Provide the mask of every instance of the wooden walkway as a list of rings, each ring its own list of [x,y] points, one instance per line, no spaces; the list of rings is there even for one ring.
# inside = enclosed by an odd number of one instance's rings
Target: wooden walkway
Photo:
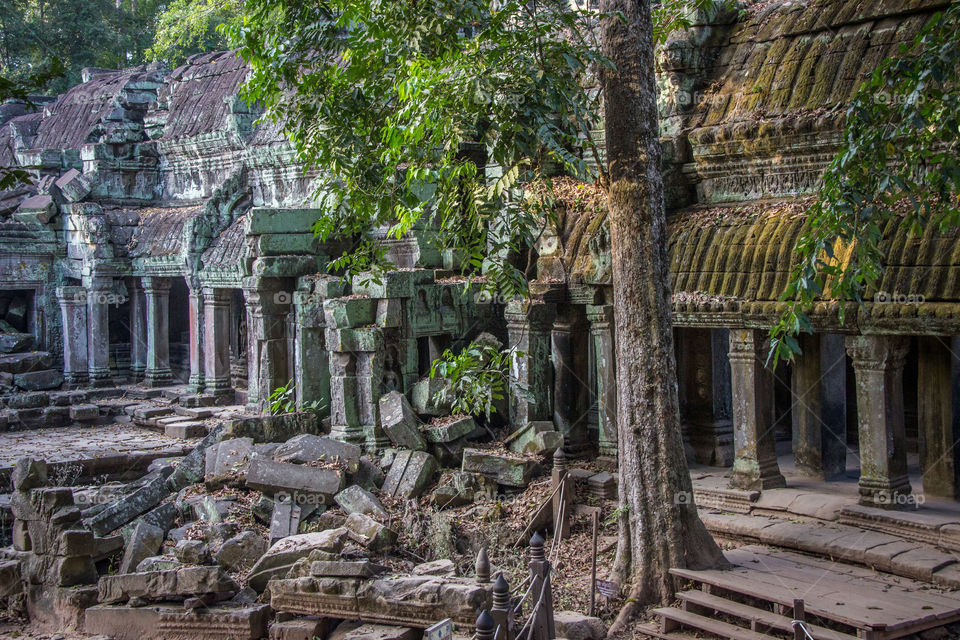
[[[679,592],[680,608],[656,609],[660,625],[644,624],[640,631],[652,636],[671,639],[688,637],[684,630],[696,630],[735,640],[793,637],[794,602],[802,600],[808,630],[815,640],[851,640],[857,637],[867,640],[879,640],[897,638],[960,620],[960,592],[945,591],[929,584],[810,556],[758,546],[750,546],[727,552],[726,557],[734,565],[731,569],[702,571],[673,570],[674,575],[695,583],[701,589]]]

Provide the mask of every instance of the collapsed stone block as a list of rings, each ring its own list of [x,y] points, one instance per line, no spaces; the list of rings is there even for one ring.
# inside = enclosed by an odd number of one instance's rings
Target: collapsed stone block
[[[22,591],[23,586],[21,580],[20,562],[15,560],[9,560],[5,561],[0,561],[0,599],[18,594]]]
[[[301,494],[311,494],[322,497],[325,504],[329,504],[342,487],[344,480],[342,472],[336,469],[320,468],[283,463],[263,458],[253,458],[247,471],[246,485],[250,488],[276,495],[286,493],[295,496]]]
[[[283,539],[273,544],[268,550],[257,562],[251,570],[249,575],[248,584],[258,592],[262,592],[271,578],[284,576],[300,558],[306,558],[314,549],[339,555],[349,534],[346,528],[336,528],[314,533],[294,535]]]
[[[100,602],[107,604],[127,601],[134,598],[138,598],[150,601],[161,601],[169,598],[229,592],[236,592],[240,587],[218,566],[189,566],[166,571],[109,575],[101,577],[98,584]]]
[[[313,640],[317,638],[327,638],[329,631],[329,619],[310,616],[308,617],[301,617],[289,620],[275,622],[269,628],[269,640]]]
[[[67,202],[74,203],[81,201],[90,193],[92,186],[89,180],[76,169],[71,169],[62,175],[53,183]]]
[[[225,541],[214,557],[219,565],[229,570],[241,570],[253,566],[260,557],[267,551],[268,545],[266,540],[254,531],[246,530],[236,536]]]
[[[392,497],[401,497],[407,499],[419,497],[426,489],[439,469],[436,459],[431,455],[422,451],[401,451],[396,454],[388,472],[382,488],[383,492]]]
[[[245,473],[253,454],[253,439],[248,437],[224,440],[207,448],[205,454],[205,476],[208,481],[217,478],[236,475],[242,477]]]
[[[19,352],[27,351],[34,345],[34,338],[32,334],[15,332],[16,333],[10,333],[5,332],[0,334],[0,354],[18,353]]]
[[[207,429],[204,423],[196,421],[184,421],[165,425],[164,432],[167,437],[181,439],[191,439],[200,438],[207,434]]]
[[[478,473],[494,480],[499,484],[511,487],[523,488],[527,486],[537,467],[536,461],[519,456],[476,449],[465,449],[463,459],[462,470],[466,472]]]
[[[425,563],[422,563],[415,566],[411,572],[415,575],[449,577],[455,577],[457,574],[455,563],[449,558],[445,558]]]
[[[423,434],[426,440],[431,443],[450,443],[469,436],[476,430],[476,424],[473,418],[469,416],[452,416],[445,419],[437,420],[423,428]]]
[[[175,557],[181,562],[185,564],[198,565],[202,565],[210,562],[210,555],[207,545],[201,541],[195,540],[185,539],[178,541],[173,551]]]
[[[452,395],[449,381],[445,378],[429,377],[420,380],[414,384],[411,390],[411,405],[418,414],[433,416],[444,416],[450,414],[452,405]]]
[[[415,413],[404,395],[397,391],[393,391],[380,398],[379,405],[381,427],[394,445],[417,451],[422,451],[426,449],[426,443],[420,432],[420,423]]]
[[[345,464],[347,473],[355,473],[358,468],[361,451],[359,446],[353,444],[342,442],[326,436],[319,436],[311,434],[302,434],[280,444],[274,452],[273,457],[279,462],[299,464],[307,464],[319,461],[331,462],[338,460]]]
[[[312,576],[349,578],[358,578],[362,579],[371,578],[382,573],[388,572],[389,568],[364,559],[358,561],[336,560],[320,560],[311,562],[309,571]]]
[[[385,519],[389,515],[378,499],[370,492],[357,485],[351,485],[339,493],[334,498],[336,502],[347,514],[360,513],[377,518]]]
[[[313,434],[319,434],[319,421],[315,412],[298,412],[279,415],[248,417],[232,420],[226,424],[224,436],[228,438],[236,438],[247,437],[251,438],[256,442],[285,442],[298,435],[306,433]]]
[[[459,471],[455,471],[448,480],[435,489],[431,496],[432,503],[439,508],[453,508],[470,504],[478,500],[490,500],[496,497],[498,491],[497,482],[481,474]]]
[[[510,435],[504,442],[508,449],[516,453],[542,455],[552,454],[555,450],[563,446],[563,436],[554,429],[554,423],[550,421],[531,421]]]
[[[601,640],[607,636],[607,627],[599,618],[585,615],[574,611],[560,611],[553,613],[557,636],[573,640]]]
[[[53,369],[49,369],[14,375],[14,385],[19,388],[28,391],[36,391],[54,389],[59,387],[63,382],[63,376],[61,372]]]
[[[107,505],[95,515],[84,520],[96,536],[103,536],[131,521],[155,507],[172,492],[165,479],[162,475],[154,478],[144,486],[131,493]]]
[[[156,554],[162,545],[165,534],[163,529],[141,521],[134,529],[130,539],[127,543],[119,569],[120,573],[133,573],[142,560]]]
[[[417,640],[423,634],[419,631],[412,628],[381,624],[342,622],[330,635],[329,640]]]
[[[57,206],[52,196],[48,194],[39,194],[27,198],[22,201],[14,214],[14,219],[20,222],[46,224],[57,214]]]
[[[373,551],[385,551],[393,547],[397,539],[396,532],[370,517],[361,513],[352,513],[347,518],[344,526],[349,532],[350,538],[357,543]]]
[[[11,476],[11,480],[15,490],[21,492],[47,485],[47,466],[44,461],[26,457],[17,460]]]

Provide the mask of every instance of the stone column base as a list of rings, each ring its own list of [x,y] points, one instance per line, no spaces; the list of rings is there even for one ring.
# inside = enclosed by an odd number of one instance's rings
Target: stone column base
[[[162,387],[172,385],[173,380],[171,370],[147,370],[144,377],[143,384],[149,387]]]
[[[859,505],[891,510],[902,509],[909,506],[915,508],[915,503],[911,496],[912,488],[907,476],[901,476],[884,481],[880,481],[861,477],[859,484]]]
[[[734,460],[733,470],[730,475],[730,483],[733,488],[748,490],[761,490],[787,487],[784,476],[780,473],[777,461],[763,461],[758,465],[752,464],[746,459]]]

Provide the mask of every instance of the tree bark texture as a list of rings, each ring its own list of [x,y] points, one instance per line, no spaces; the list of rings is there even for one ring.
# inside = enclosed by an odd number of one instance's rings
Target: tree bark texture
[[[724,563],[722,554],[697,515],[681,435],[671,309],[671,298],[656,94],[653,33],[650,0],[601,0],[601,11],[623,15],[604,18],[602,26],[602,50],[616,68],[604,70],[603,81],[609,186],[607,199],[612,253],[616,350],[621,524],[615,573],[631,586],[627,603],[610,632],[615,632],[645,605],[672,602],[675,588],[669,568],[704,568]]]

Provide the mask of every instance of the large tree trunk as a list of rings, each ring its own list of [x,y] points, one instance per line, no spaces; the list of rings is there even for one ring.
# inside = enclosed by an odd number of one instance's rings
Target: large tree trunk
[[[722,554],[700,520],[692,499],[692,487],[681,438],[672,322],[667,243],[654,68],[654,48],[650,0],[601,0],[601,11],[621,13],[624,18],[607,17],[602,24],[602,50],[617,68],[603,72],[609,186],[607,199],[612,250],[618,391],[617,396],[621,522],[616,568],[619,579],[632,584],[628,602],[611,633],[631,618],[642,606],[655,603],[670,604],[675,588],[668,570],[673,567],[702,568],[723,564]]]

